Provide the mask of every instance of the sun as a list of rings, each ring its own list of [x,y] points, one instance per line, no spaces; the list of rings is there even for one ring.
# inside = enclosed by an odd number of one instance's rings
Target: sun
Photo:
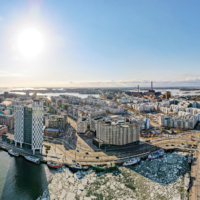
[[[26,57],[34,57],[40,53],[42,51],[44,44],[43,38],[41,34],[37,30],[33,29],[27,29],[22,32],[21,33],[18,38],[18,47],[21,53]]]

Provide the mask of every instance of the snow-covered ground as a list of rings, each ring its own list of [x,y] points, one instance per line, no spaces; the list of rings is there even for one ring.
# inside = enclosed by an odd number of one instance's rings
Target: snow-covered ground
[[[91,170],[84,172],[71,173],[69,169],[65,169],[61,172],[56,173],[44,194],[37,199],[49,200],[50,199],[60,200],[62,199],[71,200],[75,199],[90,200],[94,199],[105,200],[176,200],[180,200],[189,195],[184,189],[184,179],[183,177],[186,172],[191,171],[187,163],[187,157],[185,157],[184,153],[167,153],[163,158],[150,161],[146,160],[142,161],[140,165],[133,166],[129,168],[121,167],[111,172],[107,172],[96,173],[95,171]]]

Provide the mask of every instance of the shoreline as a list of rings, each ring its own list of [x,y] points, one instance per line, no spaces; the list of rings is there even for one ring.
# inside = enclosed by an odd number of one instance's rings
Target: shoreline
[[[47,189],[43,193],[42,195],[37,198],[37,200],[48,199],[46,200],[55,199],[68,199],[72,200],[79,199],[85,200],[84,199],[90,200],[95,199],[114,199],[119,198],[124,200],[131,199],[146,200],[161,199],[157,197],[161,194],[167,199],[172,200],[173,196],[177,196],[179,200],[184,196],[188,197],[189,193],[184,190],[184,173],[188,172],[188,170],[191,171],[191,168],[184,168],[184,165],[187,161],[187,157],[183,154],[168,153],[162,158],[151,161],[142,161],[142,163],[134,166],[128,167],[127,168],[122,166],[114,170],[106,172],[96,172],[90,169],[84,172],[79,170],[77,173],[73,173],[67,168],[55,174],[53,178],[48,185]],[[167,181],[166,184],[155,181],[160,179],[153,175],[158,168],[164,170]],[[179,175],[177,170],[171,170],[171,167],[177,166],[176,169],[179,169],[183,164],[182,174]],[[144,173],[144,169],[148,170],[145,173],[148,174],[149,169],[152,173],[148,178]],[[172,160],[175,163],[171,164],[171,156],[175,157]],[[177,161],[180,159],[184,160],[184,163]],[[154,168],[148,166],[150,165],[156,166]],[[162,167],[158,166],[162,164]],[[170,174],[172,176],[166,176]]]

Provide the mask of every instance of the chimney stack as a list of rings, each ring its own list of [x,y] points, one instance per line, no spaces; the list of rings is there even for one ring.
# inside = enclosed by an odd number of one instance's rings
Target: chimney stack
[[[139,84],[138,86],[138,94],[139,92]]]
[[[153,82],[151,80],[151,90],[153,90]]]

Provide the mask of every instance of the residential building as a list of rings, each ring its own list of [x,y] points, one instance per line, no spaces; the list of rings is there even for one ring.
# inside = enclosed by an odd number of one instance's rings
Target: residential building
[[[5,125],[0,125],[0,137],[1,137],[3,133],[8,133],[8,127]]]
[[[117,116],[112,118],[106,117],[101,120],[97,121],[97,124],[96,137],[100,140],[105,144],[118,145],[124,145],[135,142],[139,141],[140,135],[140,125],[138,122],[134,121],[130,121],[129,119],[125,119],[125,118],[122,119]]]
[[[47,128],[44,130],[44,134],[45,136],[54,137],[58,137],[59,133],[59,129]]]
[[[0,114],[0,125],[4,125],[8,126],[9,129],[14,129],[14,115],[8,115]]]
[[[66,122],[66,118],[67,118],[65,114],[65,116],[63,115],[49,115],[49,119],[46,119],[45,122],[45,126],[49,128],[59,129],[63,129],[65,126]]]

